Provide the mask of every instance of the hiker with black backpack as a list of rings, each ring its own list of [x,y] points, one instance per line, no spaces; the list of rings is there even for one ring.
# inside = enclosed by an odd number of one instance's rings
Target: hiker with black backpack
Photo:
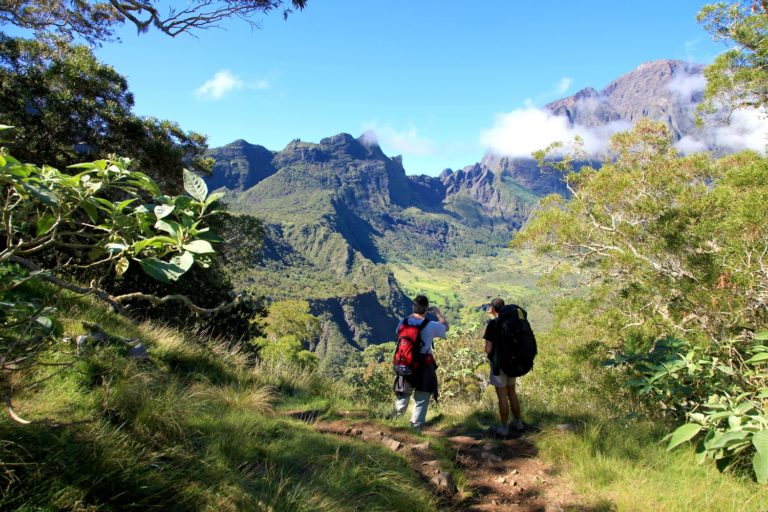
[[[526,310],[514,304],[508,305],[500,298],[496,298],[485,306],[489,314],[493,317],[487,325],[484,336],[486,353],[490,362],[491,369],[488,383],[494,386],[497,394],[501,425],[495,429],[497,435],[508,436],[510,427],[508,423],[510,407],[514,418],[511,427],[519,432],[524,430],[518,397],[516,393],[516,378],[530,372],[537,350],[535,337],[528,321]]]
[[[393,359],[393,368],[396,374],[394,389],[397,397],[396,404],[396,415],[404,415],[413,394],[415,404],[410,423],[413,428],[420,430],[424,425],[431,396],[438,400],[438,384],[436,372],[437,367],[432,352],[434,338],[445,338],[448,327],[447,321],[439,308],[429,306],[428,297],[419,294],[413,300],[413,313],[399,322],[397,329],[397,339],[395,353]],[[428,313],[434,314],[438,321],[433,321],[427,318]]]

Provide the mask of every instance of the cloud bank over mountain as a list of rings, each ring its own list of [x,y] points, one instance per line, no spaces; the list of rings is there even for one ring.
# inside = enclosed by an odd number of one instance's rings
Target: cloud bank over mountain
[[[706,82],[700,66],[677,61],[664,60],[644,64],[613,82],[601,91],[586,88],[571,96],[551,103],[540,109],[528,106],[497,115],[493,125],[480,134],[480,143],[489,153],[505,157],[524,158],[554,142],[570,143],[577,136],[583,140],[585,150],[596,157],[608,151],[610,137],[617,132],[627,130],[640,118],[646,117],[665,123],[669,128],[680,152],[686,154],[702,151],[731,152],[749,149],[764,151],[768,140],[768,118],[756,110],[738,110],[729,114],[723,110],[708,118],[703,128],[695,125],[696,109],[702,100]]]

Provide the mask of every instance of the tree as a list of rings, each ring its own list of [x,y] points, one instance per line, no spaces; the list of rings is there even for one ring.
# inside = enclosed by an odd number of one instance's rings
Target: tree
[[[702,460],[711,456],[723,467],[744,462],[744,456],[764,453],[763,440],[768,430],[764,397],[768,395],[768,374],[764,369],[768,354],[764,342],[768,334],[768,272],[768,159],[750,151],[713,161],[707,154],[678,157],[666,127],[643,119],[629,132],[615,135],[612,141],[613,158],[598,169],[586,167],[565,176],[573,196],[567,202],[560,196],[549,196],[513,242],[559,258],[583,278],[581,293],[563,306],[555,323],[566,326],[571,337],[592,341],[607,350],[589,349],[593,352],[612,352],[614,364],[626,368],[634,379],[627,383],[656,406],[657,412],[687,419],[690,426],[674,437],[671,448],[701,433],[698,452]],[[753,466],[759,481],[768,481],[768,453],[755,458]]]
[[[716,107],[715,103],[721,101],[732,109],[745,107],[764,108],[768,105],[768,2],[754,0],[745,6],[742,2],[709,4],[702,8],[697,17],[714,39],[734,46],[729,50],[719,55],[711,65],[705,68],[704,73],[707,80],[705,106],[712,110]]]
[[[144,173],[130,170],[131,160],[123,158],[70,165],[71,175],[51,167],[22,163],[0,148],[0,277],[0,394],[10,403],[9,375],[23,376],[38,364],[37,355],[54,339],[56,298],[64,289],[82,295],[92,295],[120,313],[128,300],[142,300],[157,304],[180,300],[195,312],[214,313],[232,307],[229,303],[213,309],[200,308],[188,297],[180,295],[157,296],[140,291],[116,296],[99,286],[95,280],[88,285],[79,280],[84,272],[124,275],[131,267],[137,267],[153,278],[165,282],[175,281],[194,266],[208,267],[218,239],[205,225],[207,217],[215,212],[213,205],[223,194],[209,194],[202,179],[185,170],[185,195],[171,196],[162,194],[157,184]],[[59,258],[56,252],[62,249],[77,251],[77,258]],[[17,377],[16,382],[24,383],[23,377]]]
[[[194,132],[186,132],[174,122],[136,116],[132,111],[134,101],[125,79],[111,67],[98,61],[86,46],[71,46],[61,41],[50,43],[8,37],[0,33],[0,122],[18,127],[8,142],[15,157],[26,162],[43,162],[62,169],[74,162],[102,158],[108,154],[132,155],[135,165],[158,181],[162,187],[178,191],[182,188],[182,169],[186,167],[200,173],[209,172],[213,161],[206,157],[206,137]]]
[[[165,2],[158,0],[108,0],[104,1],[74,0],[3,0],[0,4],[0,24],[11,24],[41,33],[54,32],[71,39],[79,36],[92,44],[115,40],[115,30],[124,24],[133,24],[140,34],[153,28],[172,37],[182,34],[215,27],[228,18],[238,18],[252,25],[254,16],[282,8],[284,19],[292,12],[292,8],[301,10],[305,8],[308,0],[291,0],[288,7],[284,7],[285,0],[193,0],[184,3],[183,7],[175,7],[171,1]]]
[[[300,300],[288,300],[271,303],[269,311],[263,322],[266,338],[258,338],[253,342],[259,349],[259,355],[263,360],[292,363],[304,366],[316,367],[318,362],[317,356],[308,350],[320,333],[320,327],[319,320],[310,313],[309,302]]]

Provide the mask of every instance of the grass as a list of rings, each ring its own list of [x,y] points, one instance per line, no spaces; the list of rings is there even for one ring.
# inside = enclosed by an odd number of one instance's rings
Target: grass
[[[719,473],[712,464],[697,465],[692,451],[684,449],[668,452],[659,440],[666,431],[664,427],[653,423],[629,421],[625,422],[587,419],[578,433],[563,433],[549,427],[537,436],[536,443],[544,457],[554,462],[573,482],[577,490],[584,494],[603,496],[613,502],[618,510],[635,511],[657,510],[662,511],[764,511],[768,498],[768,490],[745,477]]]
[[[526,252],[503,249],[498,256],[479,256],[456,258],[449,265],[433,268],[419,264],[397,263],[390,265],[397,280],[409,293],[426,293],[435,302],[444,304],[459,302],[464,305],[480,305],[497,296],[507,297],[510,301],[521,302],[537,292],[536,287],[538,279],[545,267],[545,263],[535,259]]]
[[[82,332],[81,321],[96,322],[113,335],[138,338],[150,349],[150,362],[129,360],[118,346],[97,347],[83,357],[74,355],[71,346],[61,345],[43,355],[48,363],[75,361],[71,367],[44,366],[25,378],[47,381],[14,395],[17,413],[35,422],[22,427],[5,416],[0,419],[0,510],[257,510],[435,510],[440,504],[402,457],[376,444],[321,434],[287,414],[296,410],[315,411],[322,417],[333,417],[343,410],[364,408],[369,418],[395,429],[405,427],[399,420],[386,419],[389,402],[363,407],[363,398],[349,385],[286,365],[254,365],[247,354],[214,340],[147,323],[138,326],[105,311],[85,298],[62,301],[63,334],[73,337]],[[587,503],[604,503],[609,510],[765,511],[768,490],[739,475],[719,473],[712,464],[696,465],[690,448],[668,452],[659,441],[673,426],[634,419],[623,400],[612,376],[568,357],[569,346],[543,335],[536,369],[519,383],[524,421],[542,427],[532,438],[541,457],[552,464]],[[490,388],[478,399],[451,398],[432,405],[428,419],[443,429],[482,430],[497,421],[495,397]],[[448,463],[454,454],[438,439],[430,439],[438,455]],[[455,469],[452,474],[464,496],[471,494],[464,472]],[[576,433],[560,432],[555,425],[570,422],[580,427]],[[17,377],[12,384],[18,386],[26,380]]]
[[[435,510],[436,500],[402,457],[379,446],[317,433],[309,426],[280,413],[284,409],[302,404],[332,410],[346,405],[344,389],[321,377],[285,367],[252,365],[244,353],[208,339],[149,324],[134,326],[80,298],[61,305],[67,315],[63,333],[72,337],[82,331],[81,320],[96,321],[111,334],[139,338],[150,348],[150,362],[139,362],[126,358],[118,346],[96,347],[89,354],[78,358],[65,346],[44,355],[48,361],[77,359],[71,368],[42,367],[26,378],[49,378],[38,386],[15,394],[16,411],[34,423],[22,427],[5,416],[0,420],[0,510],[280,510]]]

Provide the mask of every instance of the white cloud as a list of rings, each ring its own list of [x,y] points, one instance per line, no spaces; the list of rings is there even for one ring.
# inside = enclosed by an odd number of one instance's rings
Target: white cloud
[[[271,89],[270,81],[263,79],[248,82],[228,70],[220,70],[210,79],[201,86],[195,90],[195,95],[198,100],[220,100],[230,93],[246,89],[263,90]]]
[[[668,89],[675,94],[679,95],[684,101],[691,101],[692,96],[703,92],[706,85],[706,80],[702,73],[691,74],[687,73],[678,73],[669,82],[667,86]]]
[[[740,151],[746,149],[756,150],[764,153],[768,142],[768,120],[764,114],[755,109],[739,109],[732,112],[728,124],[712,124],[705,127],[701,132],[691,136],[687,136],[680,140],[676,145],[681,152],[687,154],[711,148],[715,148],[730,152]]]
[[[204,100],[208,99],[219,100],[230,92],[243,89],[245,85],[242,79],[234,75],[228,70],[222,70],[215,73],[214,77],[207,81],[194,92],[198,100]]]
[[[405,130],[399,131],[388,125],[382,125],[375,121],[364,123],[363,127],[366,132],[364,135],[365,140],[369,142],[379,143],[387,148],[387,152],[393,152],[421,156],[426,156],[433,155],[436,150],[436,144],[431,140],[425,137],[420,136],[415,128],[411,127]]]
[[[707,150],[707,146],[705,142],[700,139],[690,135],[686,135],[679,140],[675,145],[680,152],[684,154],[688,154],[705,151]]]
[[[480,143],[495,154],[513,157],[530,157],[533,152],[544,148],[554,142],[570,143],[577,135],[584,140],[584,150],[594,155],[607,151],[609,139],[612,134],[627,129],[629,124],[622,122],[616,122],[600,127],[570,126],[566,116],[557,116],[548,111],[530,107],[526,107],[507,113],[497,115],[496,121],[492,127],[481,132]]]
[[[556,94],[562,94],[568,91],[573,83],[573,78],[568,77],[561,78],[556,87]]]

